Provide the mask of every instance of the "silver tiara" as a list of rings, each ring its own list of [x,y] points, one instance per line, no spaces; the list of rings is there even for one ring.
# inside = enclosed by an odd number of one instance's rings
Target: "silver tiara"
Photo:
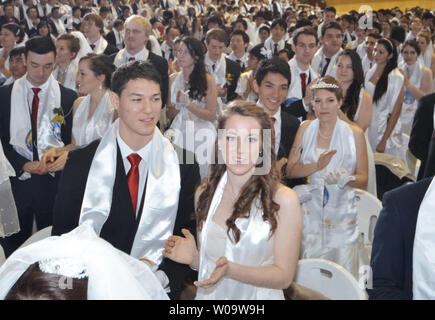
[[[39,261],[39,267],[41,271],[45,273],[49,273],[63,276],[80,279],[84,278],[88,276],[86,268],[84,265],[75,259],[67,258],[56,258],[54,259],[46,259]]]
[[[318,82],[312,86],[312,89],[339,89],[339,86],[335,84],[329,83],[327,83],[323,81],[320,81]]]

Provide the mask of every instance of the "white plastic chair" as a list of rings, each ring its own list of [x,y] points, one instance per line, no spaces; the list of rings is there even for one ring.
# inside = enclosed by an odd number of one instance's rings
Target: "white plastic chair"
[[[24,247],[30,244],[43,239],[51,236],[52,226],[49,226],[45,228],[38,231],[28,238],[20,247]]]
[[[341,266],[333,262],[322,259],[303,259],[298,261],[298,266],[295,277],[294,282],[300,285],[316,291],[328,298],[334,300],[367,300],[367,295],[366,291],[360,288],[359,284],[352,274]]]
[[[6,259],[4,252],[4,250],[0,244],[0,268],[5,261]]]
[[[381,201],[370,193],[364,190],[355,188],[355,196],[356,204],[358,219],[358,224],[361,232],[364,236],[364,244],[371,244],[373,240],[374,229],[381,209],[382,209],[382,205]]]

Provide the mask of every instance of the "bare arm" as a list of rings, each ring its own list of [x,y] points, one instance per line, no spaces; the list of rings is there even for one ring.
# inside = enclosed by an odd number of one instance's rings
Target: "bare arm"
[[[355,180],[348,183],[348,185],[355,188],[366,189],[368,180],[368,164],[367,149],[365,137],[363,131],[359,127],[351,127],[354,135],[356,147],[356,158],[357,160],[354,177],[355,177]]]
[[[381,140],[376,148],[376,152],[380,152],[382,153],[385,151],[386,143],[395,127],[396,124],[400,116],[403,101],[404,97],[405,85],[403,84],[400,92],[392,112],[388,120],[386,128],[383,136]]]

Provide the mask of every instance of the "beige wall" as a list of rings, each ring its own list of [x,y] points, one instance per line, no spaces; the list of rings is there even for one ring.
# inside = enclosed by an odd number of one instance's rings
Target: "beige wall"
[[[375,10],[384,9],[388,9],[396,7],[396,6],[403,10],[407,8],[412,8],[418,6],[422,8],[426,8],[431,10],[435,8],[435,0],[398,0],[394,1],[382,0],[366,0],[362,1],[354,0],[326,0],[327,5],[334,6],[336,9],[338,14],[342,14],[350,11],[351,10],[355,10],[359,11],[360,6],[365,5],[369,5]]]

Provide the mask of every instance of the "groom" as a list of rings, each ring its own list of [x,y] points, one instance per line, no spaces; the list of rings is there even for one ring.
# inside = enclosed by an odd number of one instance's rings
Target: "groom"
[[[112,103],[117,111],[119,118],[101,140],[94,142],[82,149],[71,152],[61,179],[55,205],[52,235],[59,235],[70,231],[81,223],[91,223],[98,234],[117,248],[160,269],[156,273],[164,286],[170,284],[170,298],[178,298],[182,281],[190,271],[189,267],[172,262],[162,256],[163,242],[172,234],[181,234],[181,228],[186,228],[195,233],[195,222],[191,218],[194,211],[194,191],[200,179],[198,165],[192,162],[193,156],[184,161],[178,156],[184,152],[176,152],[168,140],[162,136],[156,125],[159,119],[162,105],[161,80],[159,73],[149,62],[137,61],[119,66],[112,78]]]

